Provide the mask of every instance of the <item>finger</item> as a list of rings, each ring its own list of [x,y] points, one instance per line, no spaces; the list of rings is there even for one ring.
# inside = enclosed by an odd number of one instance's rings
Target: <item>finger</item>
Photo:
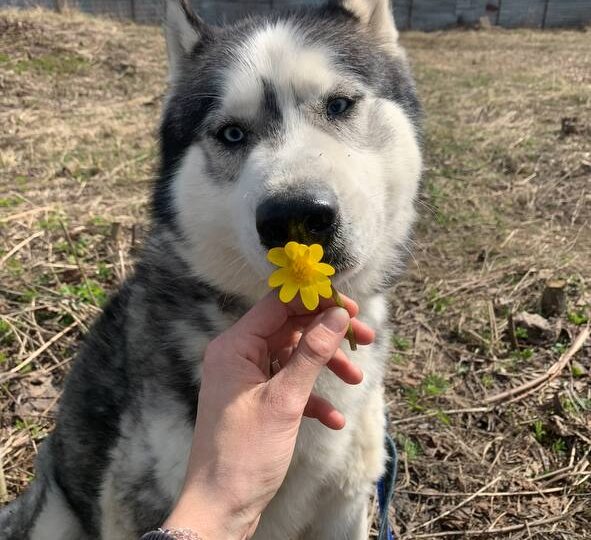
[[[304,416],[318,420],[327,427],[334,430],[341,430],[345,425],[346,421],[344,415],[339,411],[327,400],[316,395],[312,394],[309,399],[304,410]]]
[[[314,311],[309,311],[303,304],[299,295],[297,295],[295,299],[288,304],[292,315],[296,316],[310,314],[318,314],[332,307],[335,307],[335,301],[331,298],[325,299],[320,297],[318,306]],[[341,299],[343,303],[343,306],[347,311],[351,317],[355,317],[359,312],[359,308],[356,302],[350,298],[339,293]]]
[[[375,332],[368,325],[361,321],[357,319],[352,319],[351,323],[354,334],[358,345],[367,345],[373,343],[375,339]]]
[[[281,328],[285,324],[289,317],[307,316],[317,314],[334,306],[334,300],[322,298],[318,309],[313,312],[308,311],[303,305],[298,297],[289,304],[285,304],[280,301],[275,291],[271,291],[250,309],[229,331],[243,334],[254,335],[266,339]],[[355,317],[359,311],[357,304],[345,295],[341,295],[345,308],[351,317]]]
[[[288,319],[290,313],[286,304],[282,303],[274,292],[270,292],[261,300],[257,303],[234,325],[227,332],[234,332],[239,335],[252,335],[266,339],[281,328]]]
[[[327,364],[327,368],[331,370],[335,375],[348,384],[355,385],[361,383],[364,377],[363,372],[358,366],[351,361],[341,349],[337,349],[333,357]],[[280,369],[287,364],[296,347],[297,343],[292,346],[289,346],[279,350],[273,354],[271,360],[278,362],[279,368],[272,368],[271,376],[276,375]]]
[[[321,369],[332,359],[342,340],[350,320],[348,313],[343,308],[331,308],[317,317],[313,323],[305,330],[294,353],[284,367],[270,382],[276,392],[286,392],[294,399],[302,404],[306,403],[311,392],[316,379]]]
[[[277,351],[289,346],[296,347],[302,333],[315,319],[319,315],[309,314],[298,316],[290,317],[282,327],[272,335],[267,338],[268,347],[270,351]],[[351,323],[356,340],[358,345],[367,345],[371,343],[375,340],[375,333],[370,327],[357,319],[352,319]]]
[[[328,362],[327,367],[337,376],[346,383],[354,385],[361,383],[363,379],[363,371],[358,366],[351,362],[344,352],[340,349],[337,349],[332,359]]]

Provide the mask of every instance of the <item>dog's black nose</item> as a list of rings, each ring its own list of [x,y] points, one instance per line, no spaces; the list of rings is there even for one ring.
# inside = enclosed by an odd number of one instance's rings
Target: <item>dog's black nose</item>
[[[324,245],[328,243],[336,230],[338,219],[338,207],[336,197],[330,190],[317,190],[302,192],[298,191],[275,194],[260,203],[256,212],[256,226],[262,244],[267,248],[282,247],[289,241],[295,241],[307,244],[318,243]]]

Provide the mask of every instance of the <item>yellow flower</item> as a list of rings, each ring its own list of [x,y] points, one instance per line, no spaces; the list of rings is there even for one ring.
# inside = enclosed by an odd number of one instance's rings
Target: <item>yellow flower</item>
[[[317,309],[319,302],[319,296],[329,299],[333,295],[330,278],[336,271],[330,264],[320,262],[324,254],[322,246],[318,244],[306,245],[291,241],[286,244],[284,248],[272,248],[266,256],[269,261],[280,268],[272,273],[268,280],[268,284],[272,288],[281,287],[279,297],[282,302],[287,303],[294,299],[299,290],[303,305],[309,310]]]

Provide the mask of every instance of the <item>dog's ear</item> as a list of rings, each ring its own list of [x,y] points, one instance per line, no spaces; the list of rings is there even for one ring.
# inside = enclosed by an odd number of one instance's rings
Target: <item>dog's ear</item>
[[[336,4],[351,13],[365,25],[366,25],[373,34],[380,37],[387,43],[396,43],[398,39],[398,32],[395,25],[391,2],[390,0],[333,0],[333,4]]]
[[[193,12],[187,0],[166,0],[165,13],[165,33],[169,63],[170,79],[174,80],[178,71],[180,61],[192,51],[195,46],[200,40],[208,29],[206,23]]]

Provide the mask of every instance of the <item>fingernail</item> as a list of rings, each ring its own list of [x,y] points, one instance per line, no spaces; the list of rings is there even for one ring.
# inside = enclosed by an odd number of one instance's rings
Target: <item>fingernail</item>
[[[344,308],[337,307],[329,309],[325,312],[322,319],[322,323],[330,330],[334,332],[341,332],[345,330],[350,322],[350,318],[348,312]]]

